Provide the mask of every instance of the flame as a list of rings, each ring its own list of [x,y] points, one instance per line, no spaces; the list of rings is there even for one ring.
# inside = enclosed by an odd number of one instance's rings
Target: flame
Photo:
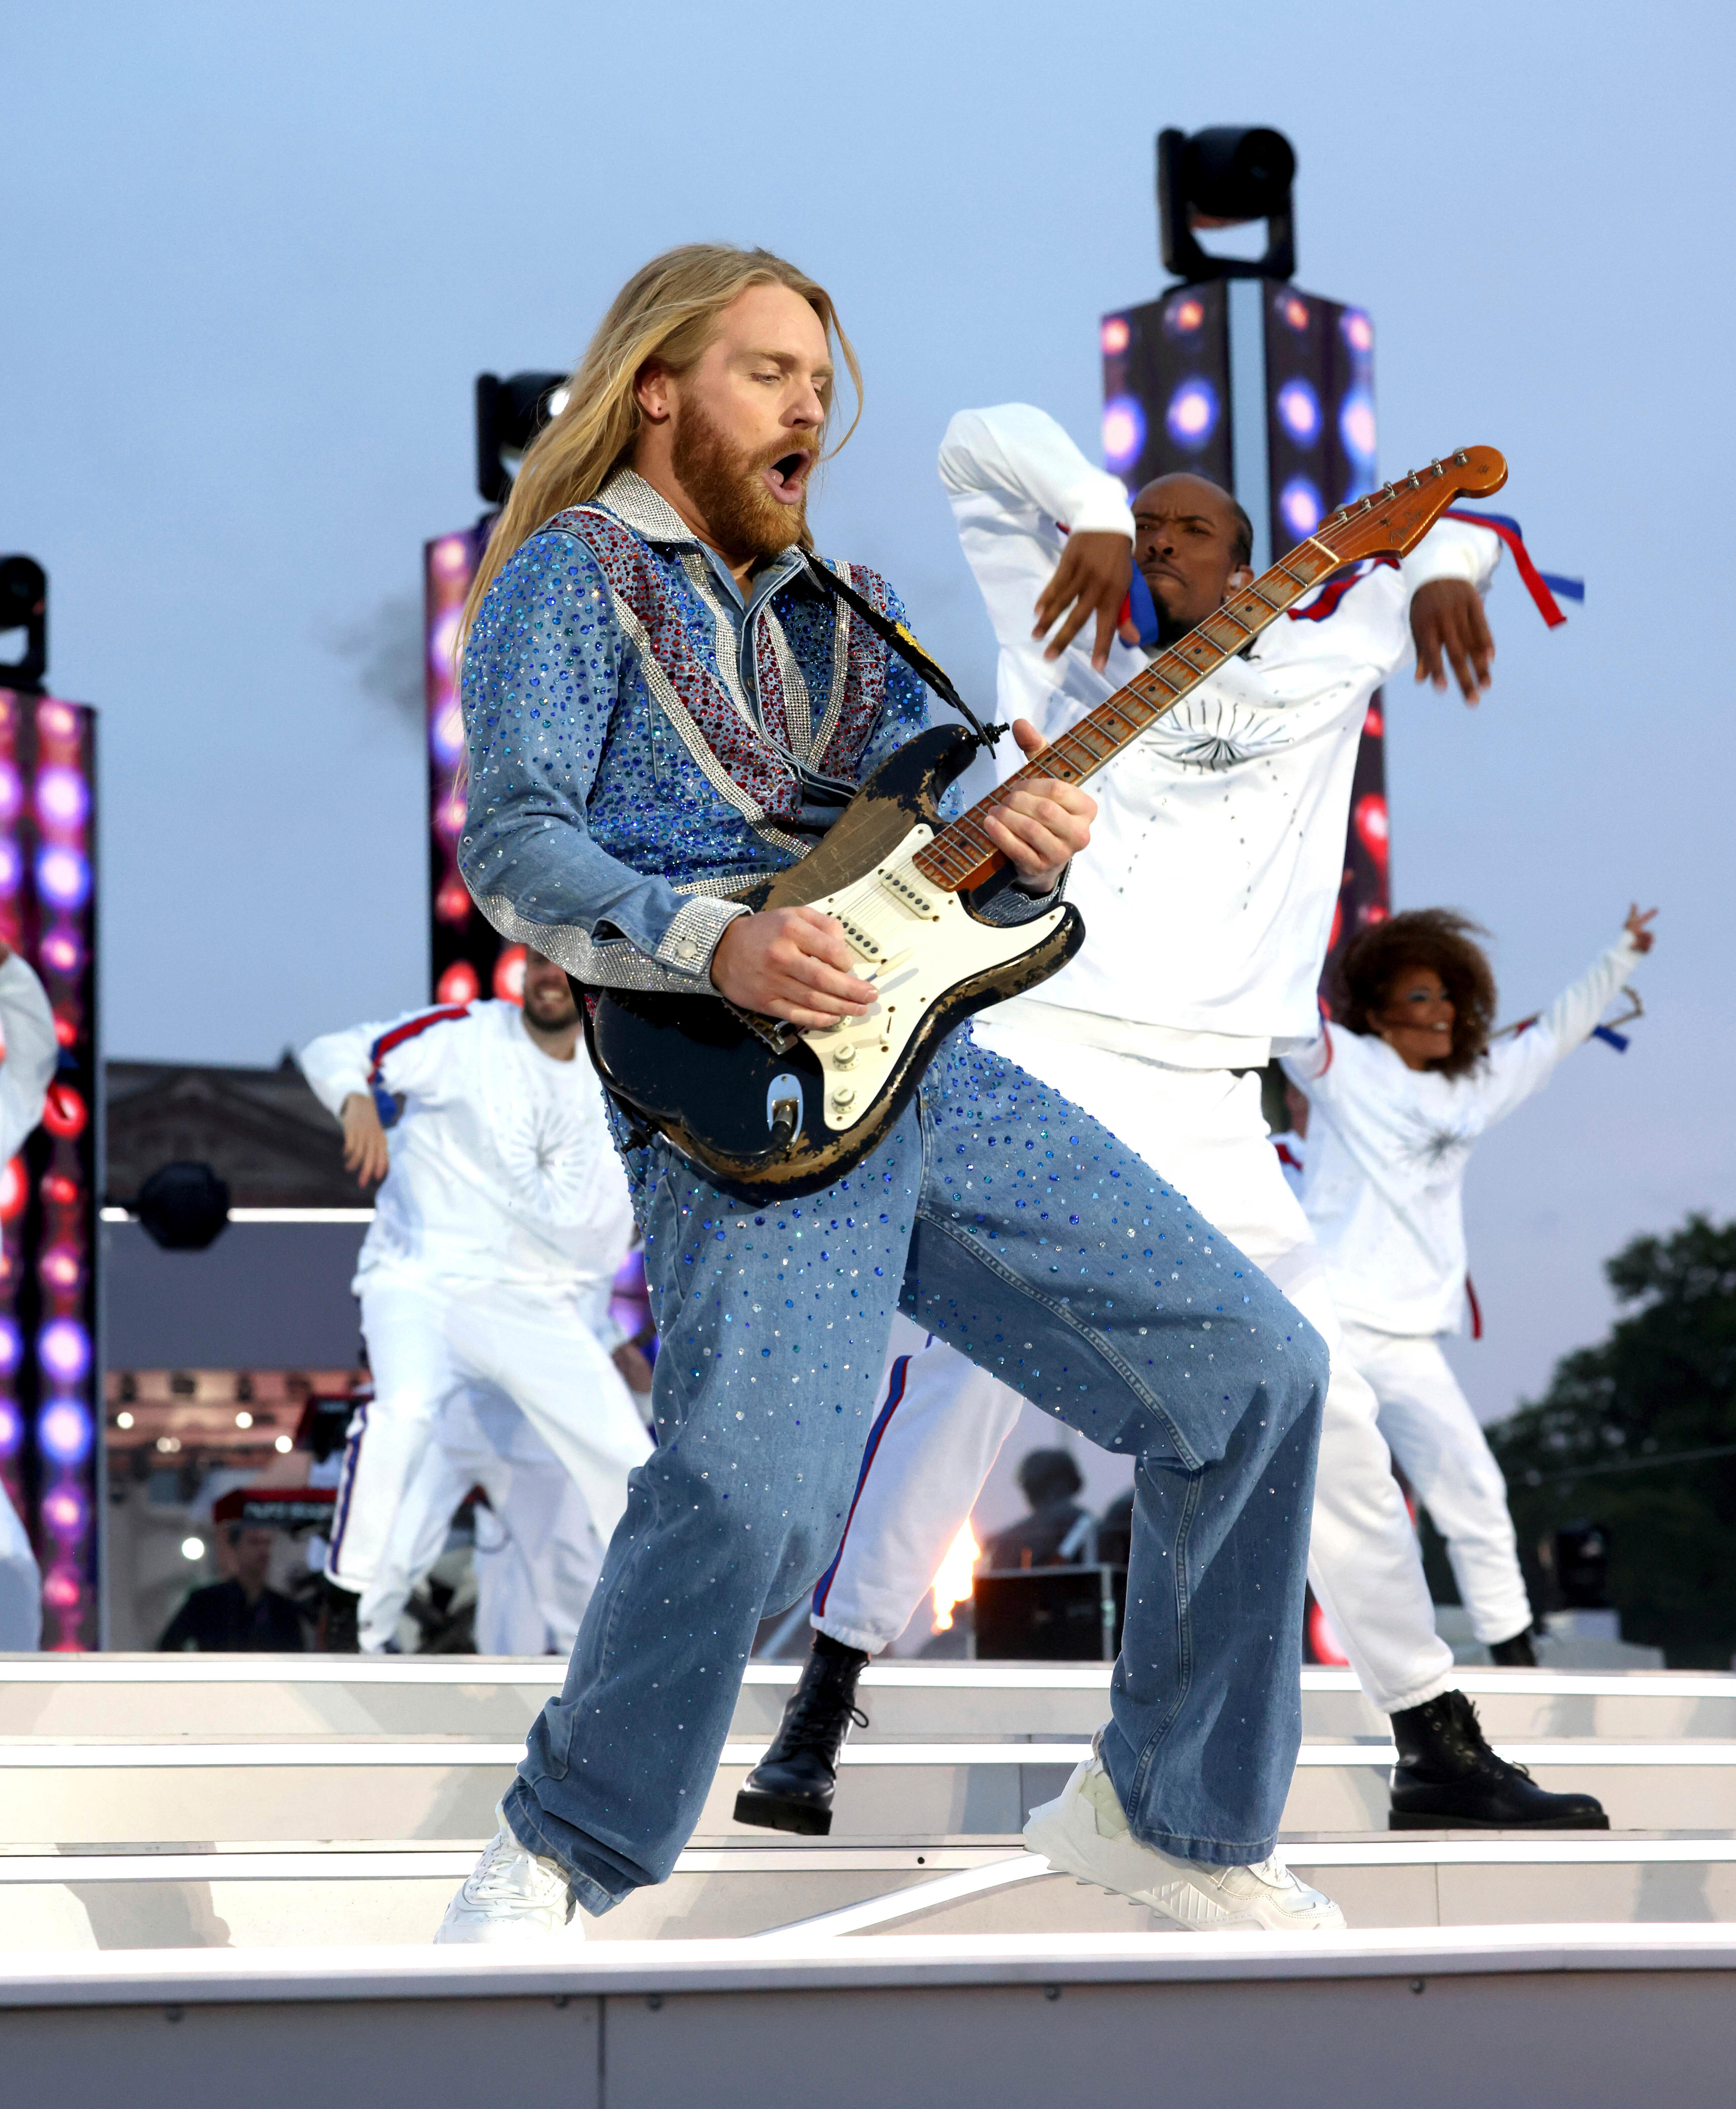
[[[954,1605],[971,1597],[974,1564],[981,1551],[967,1519],[942,1560],[931,1586],[934,1610],[933,1632],[944,1633],[952,1629]]]

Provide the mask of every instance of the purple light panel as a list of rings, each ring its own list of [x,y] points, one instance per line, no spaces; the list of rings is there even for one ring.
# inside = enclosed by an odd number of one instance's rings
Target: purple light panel
[[[458,869],[456,855],[464,817],[464,733],[453,658],[464,602],[486,541],[486,523],[437,538],[425,545],[425,671],[429,770],[431,993],[438,1003],[462,1003],[488,994],[519,998],[522,979],[522,946],[507,947],[475,906]]]
[[[82,705],[0,689],[0,940],[29,960],[40,976],[54,1014],[61,1057],[40,1125],[0,1174],[0,1479],[29,1531],[43,1570],[44,1648],[77,1652],[98,1645],[96,1258],[97,1057],[95,979],[96,891],[94,859],[95,711]]]

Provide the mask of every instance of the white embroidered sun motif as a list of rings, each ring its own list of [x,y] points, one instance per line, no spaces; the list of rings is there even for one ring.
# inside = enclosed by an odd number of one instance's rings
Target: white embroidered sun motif
[[[584,1120],[577,1106],[553,1097],[509,1091],[496,1095],[489,1110],[496,1148],[517,1202],[534,1217],[553,1226],[575,1226],[587,1220],[602,1141],[595,1124]]]
[[[1432,1172],[1456,1158],[1468,1154],[1475,1138],[1461,1129],[1435,1128],[1423,1131],[1406,1145],[1405,1154],[1410,1161]]]
[[[1170,761],[1206,771],[1223,771],[1287,743],[1290,732],[1271,710],[1259,710],[1233,700],[1209,696],[1189,698],[1163,717],[1142,737]]]

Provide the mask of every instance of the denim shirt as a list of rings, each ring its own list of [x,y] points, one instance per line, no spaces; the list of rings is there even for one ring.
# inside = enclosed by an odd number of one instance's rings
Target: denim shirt
[[[925,691],[913,671],[812,580],[802,552],[791,549],[760,567],[743,595],[669,505],[639,476],[618,472],[593,504],[557,516],[516,550],[482,602],[466,651],[462,687],[471,774],[459,868],[484,914],[505,938],[526,943],[592,985],[706,991],[716,941],[742,905],[722,898],[797,860],[813,841],[818,797],[841,795],[927,722]],[[833,566],[895,621],[904,619],[897,596],[871,571]]]

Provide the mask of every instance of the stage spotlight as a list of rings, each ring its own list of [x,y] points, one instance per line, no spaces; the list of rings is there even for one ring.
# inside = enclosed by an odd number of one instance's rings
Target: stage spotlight
[[[25,645],[20,658],[0,662],[0,686],[25,693],[39,693],[47,666],[47,576],[42,567],[29,556],[16,555],[0,559],[0,633],[22,631]]]
[[[1146,427],[1143,409],[1133,397],[1123,395],[1114,399],[1105,406],[1102,425],[1102,440],[1106,465],[1113,471],[1123,472],[1137,461],[1145,445]]]
[[[1296,165],[1295,152],[1283,134],[1269,127],[1211,127],[1190,136],[1175,129],[1162,131],[1157,139],[1157,182],[1162,260],[1166,269],[1190,284],[1224,277],[1288,280],[1296,269],[1292,191]],[[1263,219],[1268,225],[1267,248],[1260,260],[1236,259],[1209,254],[1196,241],[1194,229],[1236,226]]]
[[[502,505],[508,495],[520,460],[539,431],[566,407],[569,376],[564,373],[526,371],[503,378],[488,373],[478,376],[476,386],[477,486],[480,495],[490,506]]]
[[[1201,449],[1208,443],[1218,422],[1220,407],[1217,395],[1209,382],[1197,377],[1185,382],[1174,392],[1166,413],[1166,426],[1171,438],[1178,445],[1191,449]]]
[[[1298,377],[1286,382],[1278,393],[1275,404],[1280,422],[1298,446],[1310,446],[1319,438],[1322,427],[1322,416],[1316,391],[1306,380]]]
[[[1297,476],[1285,484],[1279,497],[1279,509],[1283,521],[1293,535],[1299,540],[1313,533],[1325,511],[1319,490],[1308,477]]]

